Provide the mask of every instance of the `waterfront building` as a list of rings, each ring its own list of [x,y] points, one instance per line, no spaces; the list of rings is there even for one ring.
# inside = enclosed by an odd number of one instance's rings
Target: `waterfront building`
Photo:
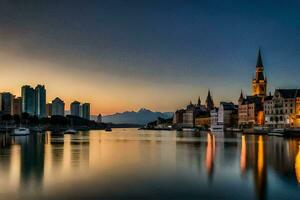
[[[273,96],[270,95],[266,97],[264,103],[265,125],[271,127],[279,128],[292,127],[300,127],[300,90],[296,89],[276,89]]]
[[[214,108],[214,109],[210,111],[210,116],[211,124],[211,128],[217,127],[218,125],[218,108]]]
[[[102,115],[100,113],[97,117],[97,123],[102,123]]]
[[[256,71],[255,76],[252,81],[252,96],[246,96],[245,98],[242,92],[238,101],[239,102],[238,107],[238,123],[239,127],[245,127],[262,126],[264,123],[264,110],[263,108],[264,100],[266,96],[267,92],[267,80],[265,75],[264,74],[264,68],[260,49],[259,48],[258,55],[256,65]]]
[[[7,92],[2,92],[4,93],[0,93],[0,104],[1,114],[11,114],[12,109],[13,95],[11,93]]]
[[[210,110],[214,109],[214,105],[213,98],[212,98],[210,90],[208,90],[208,94],[206,100],[206,107],[208,111],[212,111]]]
[[[81,117],[85,119],[90,120],[90,104],[88,103],[83,103],[81,107],[81,115],[82,113]]]
[[[39,117],[39,118],[46,117],[46,93],[45,86],[43,85],[37,85],[35,89],[35,115]]]
[[[211,126],[211,121],[210,112],[204,111],[197,113],[196,117],[195,118],[195,127],[207,128]]]
[[[71,115],[76,116],[80,116],[80,102],[76,101],[75,101],[73,102],[72,102],[70,106],[71,114]]]
[[[249,96],[243,97],[242,93],[241,96],[239,100],[238,109],[238,126],[241,127],[247,127],[249,128],[254,126],[255,125],[263,125],[264,121],[263,113],[262,112],[263,108],[262,97],[256,96]]]
[[[22,104],[22,112],[24,113],[28,113],[30,115],[35,115],[35,101],[36,99],[35,94],[35,90],[31,87],[29,85],[25,85],[21,87]]]
[[[235,127],[237,126],[237,122],[236,119],[238,118],[234,116],[237,115],[238,111],[238,107],[231,102],[220,102],[220,105],[218,111],[218,120],[217,124],[223,126],[223,129],[230,127]]]
[[[177,110],[173,115],[173,125],[179,127],[181,127],[183,122],[183,115],[185,111],[184,109],[179,109],[181,110]]]
[[[196,106],[190,102],[190,103],[187,107],[184,113],[183,114],[183,121],[182,126],[185,127],[194,127],[195,119],[195,108]]]
[[[262,60],[261,52],[259,48],[258,54],[256,68],[255,78],[252,81],[252,86],[253,96],[265,97],[267,93],[267,80],[265,77],[264,72],[264,68]]]
[[[60,98],[56,97],[52,102],[52,116],[55,115],[65,116],[64,115],[65,109],[65,105],[64,100],[63,102]]]
[[[47,103],[46,106],[46,116],[49,117],[52,115],[52,103]]]
[[[13,97],[12,109],[11,114],[14,115],[19,115],[19,117],[22,113],[22,98],[20,97],[16,97],[18,98]]]

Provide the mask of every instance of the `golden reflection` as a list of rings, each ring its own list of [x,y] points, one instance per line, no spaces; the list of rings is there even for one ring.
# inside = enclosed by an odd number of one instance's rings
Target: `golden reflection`
[[[71,150],[71,136],[69,135],[64,135],[64,139],[63,152],[63,164],[62,169],[63,173],[70,173],[71,166],[72,160],[71,155],[72,157]]]
[[[11,154],[10,171],[10,182],[13,187],[18,187],[20,182],[21,170],[21,146],[16,144],[15,144],[11,146]]]
[[[213,172],[215,151],[215,136],[212,134],[208,133],[207,136],[207,140],[206,157],[206,167],[209,174],[211,174]]]
[[[258,155],[257,162],[258,176],[261,177],[263,171],[264,165],[264,151],[263,136],[260,135],[258,139]]]
[[[246,148],[246,139],[244,134],[242,137],[241,148],[240,163],[240,168],[243,174],[245,172],[246,168],[246,162],[247,164],[246,157],[246,153],[247,155]]]
[[[51,134],[50,133],[46,133],[45,136],[46,138],[44,148],[45,152],[44,167],[44,178],[46,181],[47,183],[48,178],[51,178],[52,162],[53,159],[52,154],[51,136]]]
[[[295,159],[295,172],[298,183],[300,183],[300,144],[298,147],[298,152]]]

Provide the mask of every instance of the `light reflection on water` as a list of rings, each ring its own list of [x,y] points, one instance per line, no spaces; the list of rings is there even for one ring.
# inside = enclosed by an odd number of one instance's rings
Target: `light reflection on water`
[[[278,137],[227,134],[223,136],[211,134],[180,133],[164,131],[139,131],[135,129],[115,129],[110,133],[99,131],[81,132],[75,135],[53,136],[49,133],[23,137],[11,137],[0,134],[0,198],[44,198],[48,199],[67,198],[113,198],[186,199],[201,198],[220,199],[297,199],[300,194],[300,152],[298,139],[286,139]]]

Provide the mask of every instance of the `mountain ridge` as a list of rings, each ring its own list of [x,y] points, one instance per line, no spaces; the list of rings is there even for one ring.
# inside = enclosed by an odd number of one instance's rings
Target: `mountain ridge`
[[[142,108],[137,111],[125,111],[121,113],[118,112],[113,114],[104,116],[102,117],[102,121],[106,123],[117,123],[115,124],[121,123],[138,124],[143,125],[147,124],[147,123],[155,120],[159,117],[164,118],[168,118],[172,117],[173,113],[171,112],[164,112],[152,111],[148,109],[144,108]]]

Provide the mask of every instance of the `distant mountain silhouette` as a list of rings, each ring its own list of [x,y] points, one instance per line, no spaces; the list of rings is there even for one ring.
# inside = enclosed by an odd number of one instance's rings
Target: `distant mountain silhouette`
[[[155,120],[159,117],[164,118],[168,118],[172,117],[173,113],[169,112],[163,112],[165,113],[159,112],[154,112],[150,110],[143,108],[138,111],[139,112],[132,111],[128,111],[121,113],[116,113],[111,115],[103,116],[102,120],[103,122],[120,123],[139,124],[143,125]]]

